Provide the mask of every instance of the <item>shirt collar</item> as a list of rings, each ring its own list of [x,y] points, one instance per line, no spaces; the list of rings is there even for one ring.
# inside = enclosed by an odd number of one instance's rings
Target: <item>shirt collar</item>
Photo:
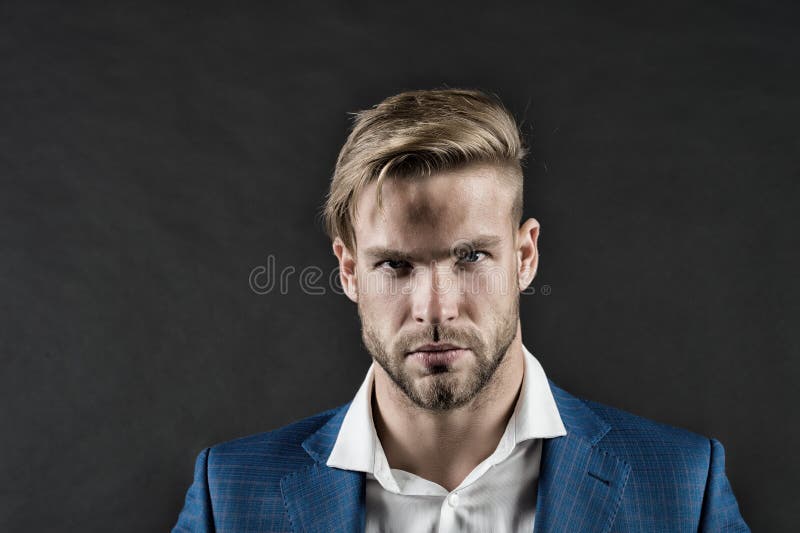
[[[567,433],[560,416],[547,379],[542,366],[529,350],[523,344],[524,362],[524,372],[521,391],[505,432],[498,446],[506,448],[506,456],[516,444],[529,439],[559,437]],[[371,406],[375,361],[370,366],[363,382],[350,405],[341,425],[335,444],[326,464],[331,467],[364,472],[375,474],[376,467],[380,468],[384,465],[376,465],[384,455],[374,425]]]

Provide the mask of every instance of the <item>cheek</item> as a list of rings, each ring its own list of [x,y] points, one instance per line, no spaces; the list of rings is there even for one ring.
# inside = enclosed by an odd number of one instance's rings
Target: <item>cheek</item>
[[[496,301],[497,295],[485,293],[474,293],[470,294],[466,294],[462,301],[461,312],[462,316],[466,317],[478,326],[482,328],[489,325],[496,319],[493,318],[500,313],[500,303]]]
[[[357,274],[359,295],[374,301],[386,301],[390,300],[402,291],[405,284],[403,280],[379,270],[370,269],[366,271],[359,270]]]
[[[493,265],[475,271],[466,276],[464,290],[466,297],[475,300],[490,302],[504,302],[518,294],[518,288],[517,271],[507,265]]]
[[[473,317],[476,322],[485,322],[494,320],[497,316],[505,316],[514,304],[514,299],[519,298],[518,283],[516,277],[516,272],[497,268],[475,273],[467,282],[464,293],[463,302],[464,310]]]
[[[398,328],[407,312],[409,304],[409,295],[403,289],[404,285],[400,283],[391,284],[384,275],[383,279],[375,279],[379,276],[372,276],[367,279],[363,289],[359,285],[359,304],[362,313],[369,322],[382,330],[394,328]]]

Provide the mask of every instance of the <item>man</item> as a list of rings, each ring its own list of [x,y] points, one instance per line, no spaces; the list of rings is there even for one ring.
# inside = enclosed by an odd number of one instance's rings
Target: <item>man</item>
[[[529,287],[537,271],[539,222],[522,218],[522,161],[526,154],[514,119],[497,98],[478,91],[449,89],[400,93],[359,114],[338,159],[324,211],[345,294],[358,305],[364,343],[374,361],[352,402],[273,431],[203,449],[196,462],[195,477],[174,531],[476,531],[509,532],[748,531],[724,472],[724,453],[720,442],[572,396],[549,381],[538,361],[522,343],[518,304],[520,292]]]

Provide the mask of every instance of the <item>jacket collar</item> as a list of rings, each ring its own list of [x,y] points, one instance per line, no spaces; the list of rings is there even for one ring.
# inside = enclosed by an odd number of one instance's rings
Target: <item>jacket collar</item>
[[[543,440],[534,533],[541,533],[556,530],[607,533],[613,523],[630,471],[629,464],[597,447],[611,427],[580,400],[548,381],[568,435]],[[331,468],[325,464],[332,450],[349,404],[342,405],[325,424],[301,444],[315,462],[283,477],[280,483],[284,499],[294,529],[298,531],[363,531],[365,526],[365,473]]]
[[[601,449],[598,445],[611,427],[580,400],[550,382],[550,386],[567,432],[566,436],[544,440],[543,445],[538,489],[534,533],[541,533],[549,531],[586,531],[605,533],[609,531],[616,515],[630,471],[630,466],[624,461]]]
[[[287,509],[293,529],[297,532],[328,532],[333,531],[362,532],[365,528],[365,476],[363,472],[344,470],[328,467],[325,463],[331,452],[350,402],[339,408],[325,424],[302,443],[304,450],[314,459],[314,463],[284,476],[280,483],[285,505]]]

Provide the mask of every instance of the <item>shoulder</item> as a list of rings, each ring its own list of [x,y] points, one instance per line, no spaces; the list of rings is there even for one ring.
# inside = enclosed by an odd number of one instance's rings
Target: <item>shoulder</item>
[[[633,481],[652,486],[666,483],[693,487],[695,491],[702,491],[708,476],[715,441],[692,431],[646,418],[630,412],[598,402],[581,398],[575,398],[605,426],[606,431],[596,444],[597,449],[621,459],[631,467]]]
[[[663,452],[670,449],[677,449],[699,453],[708,457],[711,442],[709,438],[692,431],[650,419],[628,411],[599,402],[573,395],[550,381],[550,386],[560,414],[567,427],[592,427],[592,433],[599,433],[602,437],[595,443],[601,448],[612,449],[620,455],[630,455],[634,456],[651,451]]]
[[[646,456],[654,453],[661,455],[679,451],[681,455],[692,454],[708,459],[711,442],[709,438],[689,430],[646,418],[630,412],[594,401],[581,399],[586,406],[609,426],[609,430],[602,440],[602,447],[612,448],[619,454],[632,457]]]
[[[198,519],[209,525],[212,519],[221,529],[243,531],[283,531],[291,529],[281,490],[281,480],[289,474],[314,465],[315,461],[302,446],[311,435],[320,435],[320,430],[345,408],[345,405],[316,414],[271,431],[255,434],[220,443],[206,448],[198,455],[195,468],[195,479],[186,496],[185,513],[181,514],[181,522],[187,529],[198,530],[198,525],[191,525]]]
[[[665,523],[671,524],[669,530],[697,530],[701,523],[703,530],[749,531],[740,516],[737,505],[725,473],[723,447],[719,441],[686,429],[659,422],[598,402],[575,397],[554,386],[554,393],[565,408],[562,417],[574,420],[579,419],[593,427],[598,438],[589,444],[604,455],[613,457],[627,465],[630,469],[624,485],[625,495],[615,525],[615,529],[637,531],[655,530],[652,520],[655,516]]]
[[[209,475],[214,470],[224,469],[229,474],[231,469],[236,467],[256,469],[277,467],[277,470],[289,470],[305,463],[310,463],[314,461],[302,447],[303,442],[327,423],[331,418],[350,404],[343,405],[318,413],[273,430],[241,437],[213,445],[208,450],[208,461]]]
[[[711,439],[692,431],[647,418],[606,404],[572,395],[550,381],[552,391],[562,418],[569,432],[571,428],[579,432],[591,428],[586,434],[594,435],[591,444],[601,450],[625,461],[635,470],[655,472],[668,470],[690,472],[694,475],[703,476],[708,472],[713,443]]]

